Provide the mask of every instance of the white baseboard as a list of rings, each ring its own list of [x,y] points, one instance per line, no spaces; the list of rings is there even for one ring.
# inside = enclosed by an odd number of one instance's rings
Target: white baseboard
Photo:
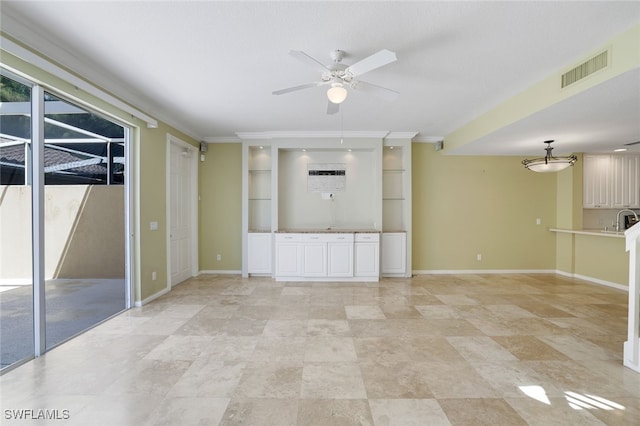
[[[201,270],[198,275],[203,275],[207,274],[214,275],[239,275],[241,274],[241,270]]]
[[[412,274],[417,275],[442,274],[525,274],[541,273],[550,274],[554,274],[557,272],[554,270],[514,270],[510,269],[500,270],[486,270],[481,270],[414,270]]]
[[[20,286],[31,285],[32,283],[32,279],[30,278],[25,279],[15,278],[7,278],[5,279],[0,279],[0,285],[3,286]]]
[[[166,294],[170,291],[170,288],[164,288],[164,289],[156,293],[141,301],[136,301],[134,304],[135,307],[140,307],[151,302],[152,301]]]
[[[558,270],[414,270],[412,274],[417,275],[442,274],[538,274],[556,274],[572,278],[574,278],[609,287],[628,292],[628,287],[624,285],[592,277],[567,272]]]

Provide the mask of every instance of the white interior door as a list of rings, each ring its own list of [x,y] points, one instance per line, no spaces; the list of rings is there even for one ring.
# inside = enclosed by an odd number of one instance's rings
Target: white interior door
[[[192,233],[191,213],[192,193],[191,182],[193,153],[187,148],[181,146],[174,142],[170,142],[170,203],[169,207],[170,233],[170,265],[171,287],[193,276],[192,275],[192,255],[191,251],[192,243],[191,239]]]

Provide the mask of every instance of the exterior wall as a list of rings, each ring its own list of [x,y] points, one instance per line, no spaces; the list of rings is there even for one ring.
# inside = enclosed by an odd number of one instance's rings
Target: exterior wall
[[[45,186],[45,278],[122,278],[125,274],[124,246],[125,242],[124,225],[124,186],[102,186],[66,185],[66,186]],[[31,283],[31,191],[29,186],[5,186],[1,188],[4,195],[0,204],[2,237],[0,241],[0,281]]]

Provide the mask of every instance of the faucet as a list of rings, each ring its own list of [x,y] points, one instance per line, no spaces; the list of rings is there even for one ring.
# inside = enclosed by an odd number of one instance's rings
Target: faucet
[[[629,212],[633,214],[637,223],[638,219],[638,215],[632,210],[628,209],[623,209],[619,211],[618,211],[616,219],[616,232],[620,231],[620,217],[621,213],[625,212]]]

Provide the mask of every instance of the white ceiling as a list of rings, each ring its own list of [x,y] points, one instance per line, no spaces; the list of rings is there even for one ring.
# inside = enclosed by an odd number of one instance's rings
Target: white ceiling
[[[621,32],[640,22],[640,2],[341,2],[304,2],[124,1],[2,1],[2,30],[157,118],[199,139],[212,141],[236,138],[236,132],[327,131],[375,131],[418,132],[417,140],[442,137],[546,77],[574,64]],[[544,155],[542,140],[555,139],[556,153],[606,151],[626,143],[640,141],[640,75],[637,69],[456,150],[457,154]],[[398,61],[364,75],[363,80],[401,92],[397,100],[390,102],[353,91],[341,107],[341,114],[327,115],[326,86],[279,96],[270,94],[275,90],[319,80],[319,72],[287,54],[291,50],[300,50],[328,64],[330,51],[341,48],[347,55],[342,63],[351,64],[384,48],[397,52]]]

